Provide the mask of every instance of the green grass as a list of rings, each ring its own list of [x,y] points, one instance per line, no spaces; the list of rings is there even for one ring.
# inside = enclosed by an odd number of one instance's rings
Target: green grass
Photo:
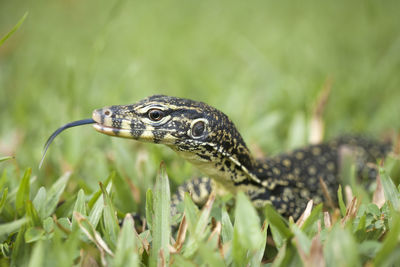
[[[211,262],[215,265],[259,265],[264,250],[272,265],[306,265],[321,258],[328,265],[389,265],[398,261],[399,245],[399,161],[395,158],[386,159],[384,168],[389,175],[382,173],[382,186],[389,201],[380,209],[370,201],[373,190],[350,184],[360,203],[350,217],[346,217],[347,199],[339,206],[343,213],[331,211],[332,226],[327,227],[321,209],[317,206],[302,227],[283,221],[270,207],[257,215],[243,195],[231,200],[217,197],[209,209],[198,211],[188,199],[184,204],[188,233],[177,253],[169,253],[168,219],[161,215],[165,208],[167,184],[165,179],[168,173],[171,192],[183,181],[200,173],[166,148],[103,136],[86,127],[72,129],[60,135],[50,149],[42,169],[38,170],[43,144],[54,129],[69,121],[90,117],[93,109],[112,104],[127,104],[156,93],[192,98],[206,102],[222,110],[232,118],[253,151],[262,150],[268,155],[306,144],[313,109],[324,84],[331,79],[332,90],[324,112],[325,139],[344,133],[365,133],[378,138],[390,131],[398,132],[400,125],[400,22],[397,17],[400,6],[398,1],[273,1],[184,1],[180,0],[162,1],[39,1],[1,1],[0,6],[0,244],[1,264],[24,266],[89,264],[94,261],[121,267],[124,263],[156,265],[160,258],[156,251],[162,247],[164,260],[177,265]],[[131,226],[134,222],[124,215],[133,210],[147,215],[152,230],[138,235]],[[124,218],[125,226],[120,229],[116,220]],[[160,161],[165,161],[165,168],[159,172]],[[212,216],[216,221],[213,227],[208,224]],[[160,183],[154,187],[157,176]]]

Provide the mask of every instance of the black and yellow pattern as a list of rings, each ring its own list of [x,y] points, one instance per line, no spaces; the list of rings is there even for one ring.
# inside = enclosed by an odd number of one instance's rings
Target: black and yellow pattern
[[[246,192],[253,202],[255,206],[260,207],[271,202],[282,215],[298,217],[301,213],[309,199],[313,199],[317,202],[324,201],[324,196],[319,180],[323,180],[331,192],[336,192],[338,185],[339,167],[342,149],[346,148],[355,152],[360,173],[366,168],[368,162],[376,163],[377,159],[385,156],[390,150],[390,144],[374,142],[359,138],[344,137],[325,143],[311,146],[274,157],[258,160],[253,157],[235,126],[224,113],[204,103],[186,99],[159,95],[154,95],[135,104],[114,106],[98,109],[93,112],[94,128],[99,132],[113,136],[129,138],[140,141],[166,145],[197,167],[210,178],[200,178],[187,183],[178,189],[178,193],[174,197],[175,202],[181,200],[184,190],[191,190],[195,201],[202,202],[213,188],[222,188],[236,194],[238,190]]]

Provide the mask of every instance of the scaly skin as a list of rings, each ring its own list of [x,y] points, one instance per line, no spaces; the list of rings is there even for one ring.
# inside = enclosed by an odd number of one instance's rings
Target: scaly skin
[[[298,218],[310,198],[317,203],[324,200],[324,195],[320,185],[319,178],[324,181],[333,196],[338,186],[338,180],[340,152],[343,147],[348,147],[356,152],[360,172],[365,167],[367,162],[376,163],[377,158],[383,158],[390,149],[390,145],[358,138],[344,137],[325,143],[311,146],[274,157],[257,160],[253,157],[235,126],[224,113],[204,103],[186,99],[159,95],[155,95],[131,105],[111,106],[95,110],[92,117],[95,122],[94,127],[99,132],[113,136],[128,138],[140,141],[166,145],[197,167],[213,181],[206,178],[198,179],[182,186],[174,197],[173,201],[180,201],[185,190],[192,190],[194,199],[200,202],[204,200],[212,188],[221,187],[233,193],[243,190],[250,198],[256,207],[261,207],[270,202],[285,217],[291,216]]]

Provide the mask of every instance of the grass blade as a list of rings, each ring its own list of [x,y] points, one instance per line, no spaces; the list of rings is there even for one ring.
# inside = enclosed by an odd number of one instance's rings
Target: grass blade
[[[0,224],[0,237],[7,235],[8,235],[13,232],[20,228],[20,227],[26,223],[28,219],[26,218],[21,218],[21,219],[13,221],[8,223]]]
[[[103,196],[100,196],[91,210],[88,217],[89,222],[93,225],[94,228],[96,228],[100,220],[103,213],[104,205],[104,203]]]
[[[26,206],[26,214],[28,218],[29,218],[31,222],[30,225],[35,226],[41,227],[42,226],[42,222],[39,216],[37,211],[31,201],[27,201]]]
[[[235,220],[234,231],[237,231],[238,236],[244,247],[251,249],[251,250],[259,248],[259,247],[262,242],[262,238],[260,234],[261,231],[260,226],[260,220],[254,207],[249,200],[241,191],[237,196],[236,201],[235,216]]]
[[[120,232],[115,253],[114,262],[113,266],[121,266],[119,267],[128,266],[139,266],[139,258],[136,241],[137,239],[134,228],[134,222],[132,217],[129,213],[124,219],[123,226]]]
[[[85,195],[83,189],[80,189],[77,196],[77,199],[74,206],[73,212],[79,212],[81,215],[86,216],[85,199]],[[78,227],[77,222],[75,217],[72,217],[72,230],[76,229]]]
[[[337,224],[333,228],[329,233],[325,242],[324,256],[327,266],[360,266],[360,261],[359,257],[358,248],[354,238],[351,233],[348,229],[344,229]]]
[[[32,227],[28,228],[24,235],[25,241],[26,243],[30,243],[35,242],[39,240],[44,236],[45,232],[43,229],[36,227]]]
[[[198,239],[202,239],[203,236],[206,231],[206,228],[208,224],[212,206],[214,202],[215,198],[215,193],[211,193],[206,203],[203,207],[201,211],[197,222],[195,227],[195,231],[194,233],[197,238]]]
[[[104,205],[103,213],[103,217],[104,227],[107,234],[105,235],[105,239],[109,241],[109,245],[113,248],[115,248],[120,228],[119,229],[118,219],[116,216],[116,212],[114,206],[110,197],[103,185],[100,182],[100,186],[103,193]],[[111,185],[113,183],[110,183],[110,187]]]
[[[199,243],[204,235],[204,233],[199,235],[198,232],[198,223],[201,215],[197,207],[192,200],[191,196],[186,192],[184,196],[184,210],[185,218],[187,221],[188,227],[188,231],[190,234],[184,250],[184,256],[190,258],[188,257],[192,257],[195,252],[198,248]]]
[[[222,215],[221,219],[222,227],[221,234],[223,242],[226,243],[232,240],[233,238],[233,226],[231,222],[230,218],[227,212],[225,206],[222,211]]]
[[[290,228],[294,234],[296,244],[299,250],[300,248],[305,254],[309,254],[311,245],[311,241],[307,236],[297,225],[293,223],[294,224],[290,224]]]
[[[312,211],[310,215],[305,221],[301,227],[300,227],[303,232],[308,233],[312,232],[313,228],[313,227],[322,214],[323,203],[322,205],[322,203],[318,205],[312,210]]]
[[[259,247],[254,251],[256,251],[255,253],[251,259],[250,264],[250,266],[260,266],[263,258],[266,245],[267,241],[267,233],[268,225],[266,221],[265,221],[262,228],[261,233],[262,241]]]
[[[25,266],[27,263],[30,252],[30,246],[26,246],[25,242],[24,241],[24,236],[26,228],[25,226],[22,226],[18,232],[13,248],[11,256],[11,266]]]
[[[265,208],[265,210],[266,218],[271,227],[271,231],[273,227],[275,229],[276,229],[283,238],[286,239],[290,238],[293,234],[285,223],[284,220],[280,214],[276,212],[274,208],[269,204],[267,204]]]
[[[23,16],[11,30],[4,36],[0,39],[0,45],[1,47],[3,43],[20,27],[28,15],[28,12],[26,12]]]
[[[15,202],[17,212],[20,216],[23,215],[23,211],[25,210],[25,205],[29,198],[30,184],[31,168],[28,168],[25,172],[23,177],[20,183],[16,196],[16,204]]]
[[[45,257],[45,252],[43,242],[40,242],[40,241],[36,243],[33,249],[30,259],[28,267],[32,267],[43,266],[43,264]]]
[[[102,264],[106,266],[107,266],[107,262],[105,257],[107,253],[109,256],[114,256],[114,254],[100,235],[90,223],[86,218],[79,213],[74,211],[73,216],[75,217],[78,224],[82,232],[96,245],[100,252]]]
[[[147,224],[150,230],[152,229],[154,213],[153,202],[153,191],[149,188],[146,193],[146,205],[145,209]]]
[[[150,260],[150,266],[155,266],[159,264],[163,261],[168,265],[169,259],[169,244],[171,227],[170,224],[170,207],[171,203],[170,196],[170,191],[168,177],[166,173],[165,167],[164,163],[161,163],[155,186],[153,199],[154,203],[154,214],[152,230],[153,243]],[[163,257],[159,258],[160,252]]]
[[[393,206],[396,211],[400,211],[400,204],[399,193],[391,178],[389,177],[384,169],[380,167],[379,169],[379,173],[381,181],[384,191],[385,198],[392,203]]]
[[[346,213],[346,205],[344,203],[342,189],[341,185],[340,184],[337,192],[338,196],[338,200],[341,216],[344,217]]]
[[[89,215],[88,219],[91,225],[93,225],[94,228],[96,228],[100,220],[103,213],[104,205],[104,199],[102,193],[97,199],[92,208]],[[111,189],[112,183],[109,183],[107,186],[106,190],[109,194],[111,191]],[[96,193],[93,195],[97,195],[97,191]],[[102,192],[100,188],[100,193]]]
[[[114,172],[111,176],[114,187],[115,197],[114,201],[115,205],[119,207],[119,209],[123,212],[130,212],[134,210],[137,210],[137,206],[131,190],[129,185],[127,181],[128,178],[125,179],[118,174]]]
[[[190,195],[186,192],[184,196],[184,210],[187,221],[188,221],[189,231],[190,232],[193,234],[195,233],[195,229],[199,216],[199,212],[198,208],[193,202]]]
[[[226,265],[223,260],[222,258],[221,260],[220,254],[216,252],[213,248],[204,243],[201,243],[199,246],[198,253],[199,251],[199,255],[204,263],[207,263],[208,266],[219,267],[225,267]]]
[[[4,161],[5,161],[15,158],[12,156],[6,156],[4,157],[0,157],[0,163]],[[0,44],[1,46],[1,42]]]
[[[44,217],[47,217],[51,215],[54,211],[57,205],[62,193],[63,193],[67,183],[72,173],[68,172],[67,172],[56,181],[52,186],[48,192],[46,198],[44,214]]]
[[[0,215],[2,211],[4,207],[4,206],[6,203],[8,192],[8,187],[7,187],[5,188],[4,188],[0,202]]]
[[[393,212],[393,225],[389,232],[386,236],[382,244],[382,245],[378,251],[374,260],[375,267],[376,266],[384,266],[385,261],[389,258],[389,256],[394,250],[394,249],[398,244],[398,240],[400,236],[400,217],[399,213],[395,212]]]
[[[235,219],[233,239],[233,251],[232,249],[234,263],[238,266],[243,266],[247,265],[249,260],[247,254],[253,254],[259,248],[263,241],[263,239],[260,233],[260,220],[254,208],[248,198],[241,191],[237,196],[236,201],[235,215]]]
[[[38,213],[40,218],[43,219],[46,217],[46,197],[47,193],[45,188],[44,187],[40,187],[34,199],[33,200],[33,204]]]

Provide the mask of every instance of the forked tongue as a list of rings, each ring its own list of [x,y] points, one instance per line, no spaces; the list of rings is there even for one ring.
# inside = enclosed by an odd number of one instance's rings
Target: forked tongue
[[[39,169],[40,169],[42,165],[47,151],[50,145],[55,138],[63,131],[69,128],[73,127],[88,124],[92,124],[97,122],[92,119],[91,118],[89,119],[85,119],[72,122],[66,124],[57,129],[48,139],[45,144],[42,157],[39,165]]]

